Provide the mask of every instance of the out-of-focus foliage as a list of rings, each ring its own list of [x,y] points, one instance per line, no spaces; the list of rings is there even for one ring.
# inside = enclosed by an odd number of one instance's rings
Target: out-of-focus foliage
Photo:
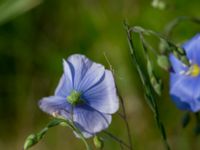
[[[15,17],[26,12],[27,11],[33,8],[42,2],[42,0],[3,0],[2,2],[1,0],[0,7],[0,24],[4,23],[4,22],[8,21],[14,17]]]
[[[0,149],[12,150],[15,149],[22,149],[25,137],[31,133],[38,131],[47,123],[49,119],[47,115],[40,111],[37,105],[39,99],[45,96],[52,95],[60,77],[62,72],[62,59],[73,53],[83,53],[93,60],[108,66],[103,54],[105,51],[115,71],[120,92],[125,100],[128,116],[132,130],[134,148],[140,150],[146,149],[153,150],[157,149],[160,150],[164,149],[162,144],[150,110],[144,101],[143,92],[135,69],[132,64],[129,54],[128,45],[125,31],[123,27],[123,19],[128,20],[130,25],[138,25],[158,31],[162,31],[166,23],[178,16],[198,16],[199,12],[200,0],[172,0],[166,1],[166,8],[163,10],[156,9],[151,6],[151,1],[141,0],[46,0],[42,3],[38,0],[1,0],[0,3],[0,106]],[[176,150],[187,150],[200,148],[199,137],[194,138],[192,125],[196,121],[192,117],[190,123],[184,131],[181,127],[181,118],[184,113],[176,109],[175,105],[170,101],[168,93],[168,77],[166,72],[160,71],[160,75],[165,82],[164,92],[158,103],[164,125],[165,125],[171,147]],[[62,128],[56,128],[50,130],[42,142],[31,149],[36,150],[46,150],[83,149],[84,147],[80,141],[76,139],[69,129]],[[179,43],[191,37],[200,30],[200,26],[187,22],[181,23],[174,31],[172,40]],[[112,123],[109,129],[118,136],[126,140],[126,134],[124,129],[124,125],[118,115],[115,115]],[[104,150],[121,149],[118,145],[108,138],[104,138]],[[152,43],[156,42],[152,39],[149,39]]]

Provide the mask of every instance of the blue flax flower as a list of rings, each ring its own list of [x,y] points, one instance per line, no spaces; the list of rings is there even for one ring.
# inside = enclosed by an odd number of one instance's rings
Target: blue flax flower
[[[39,106],[43,111],[48,113],[54,116],[61,116],[69,120],[73,120],[74,123],[80,130],[86,138],[90,137],[99,132],[107,128],[111,122],[112,116],[110,115],[117,111],[119,107],[119,103],[114,80],[113,76],[111,71],[107,70],[100,64],[93,62],[84,56],[79,54],[75,54],[70,56],[67,60],[63,60],[64,72],[55,91],[54,96],[46,97],[39,102]]]
[[[187,57],[190,63],[189,67],[184,65],[183,63],[178,60],[175,56],[171,54],[170,59],[173,68],[173,72],[170,73],[170,94],[177,107],[183,110],[187,110],[189,111],[196,112],[200,110],[200,34],[198,34],[188,41],[182,46],[186,52]]]

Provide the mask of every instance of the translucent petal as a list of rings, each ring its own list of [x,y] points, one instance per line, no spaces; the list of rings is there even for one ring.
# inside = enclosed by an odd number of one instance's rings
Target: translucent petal
[[[78,91],[82,91],[86,90],[90,88],[98,82],[102,77],[104,73],[105,69],[101,64],[98,64],[93,62],[87,58],[83,55],[76,54],[71,56],[67,59],[67,61],[70,67],[72,73],[73,81],[73,85],[74,89]]]
[[[76,123],[75,124],[78,129],[79,127],[79,129],[84,137],[86,138],[90,138],[91,137],[95,135],[90,133],[89,133],[82,128],[81,126]],[[78,138],[80,138],[80,136],[74,131],[75,136]]]
[[[64,59],[63,61],[64,73],[61,78],[57,87],[55,91],[55,95],[65,97],[67,97],[69,94],[73,89],[73,70],[71,70],[70,66]]]
[[[200,77],[194,77],[183,75],[175,74],[171,73],[170,76],[170,94],[173,100],[177,105],[178,108],[188,110],[195,112],[199,110],[200,110]]]
[[[191,63],[195,63],[199,65],[200,65],[200,34],[198,34],[195,36],[184,44],[183,43],[183,47],[186,51],[188,58],[193,62]]]
[[[74,108],[74,114],[73,119],[74,117],[74,122],[81,128],[79,129],[83,129],[83,131],[85,131],[91,134],[94,134],[99,132],[107,128],[111,122],[111,115],[104,114],[99,112],[92,108],[86,105],[82,106],[79,106]]]
[[[79,90],[84,92],[85,91],[89,89],[94,86],[100,82],[101,82],[102,78],[104,78],[105,69],[102,65],[95,63],[94,62],[83,77],[79,84],[78,89]]]
[[[47,113],[51,115],[60,115],[66,118],[66,119],[69,118],[70,112],[72,111],[71,106],[69,103],[67,103],[66,99],[62,98],[64,97],[54,96],[49,96],[51,97],[46,97],[39,101],[38,106],[39,104],[40,109]]]
[[[83,99],[85,99],[88,105],[97,110],[103,113],[111,114],[116,112],[118,110],[119,106],[119,102],[116,90],[116,88],[113,76],[111,72],[111,71],[106,70],[105,73],[104,79],[98,84],[91,88],[87,91],[85,91],[83,95]]]

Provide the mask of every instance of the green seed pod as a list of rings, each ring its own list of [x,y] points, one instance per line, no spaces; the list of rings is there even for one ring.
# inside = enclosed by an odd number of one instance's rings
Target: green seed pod
[[[155,76],[151,76],[150,80],[153,87],[154,86],[157,84],[157,78],[156,80]]]
[[[163,69],[167,71],[170,70],[171,66],[171,65],[167,56],[163,55],[159,55],[157,58],[157,64]]]
[[[150,77],[151,76],[153,75],[153,67],[150,61],[151,60],[147,60],[147,71]]]
[[[150,80],[150,82],[155,92],[159,95],[161,95],[162,88],[162,84],[161,80],[159,80],[153,70],[153,67],[150,61],[151,60],[147,60],[147,70]]]
[[[93,140],[94,144],[97,149],[102,149],[104,145],[103,141],[101,141],[103,140],[99,138],[101,137],[95,136],[94,136]]]
[[[177,51],[173,51],[174,56],[179,59],[180,57],[179,53]]]
[[[157,79],[155,76],[152,76],[150,79],[152,86],[157,94],[160,95],[161,95],[162,89],[162,81]]]
[[[159,45],[160,54],[161,52],[162,54],[165,53],[170,52],[170,46],[169,45],[165,40],[161,39]]]
[[[161,95],[162,91],[162,83],[160,79],[156,85],[154,85],[154,89],[157,94],[160,95]]]
[[[180,59],[184,64],[189,66],[190,64],[187,58],[185,57],[187,56],[182,56]]]
[[[177,51],[182,55],[186,55],[185,51],[181,48],[179,47],[178,46]]]

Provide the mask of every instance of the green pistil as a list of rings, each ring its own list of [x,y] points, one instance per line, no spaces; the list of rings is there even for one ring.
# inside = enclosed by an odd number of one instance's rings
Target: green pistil
[[[77,90],[72,90],[70,94],[67,98],[67,101],[71,104],[75,106],[75,105],[83,103],[83,100],[81,98],[81,93],[76,91]]]

